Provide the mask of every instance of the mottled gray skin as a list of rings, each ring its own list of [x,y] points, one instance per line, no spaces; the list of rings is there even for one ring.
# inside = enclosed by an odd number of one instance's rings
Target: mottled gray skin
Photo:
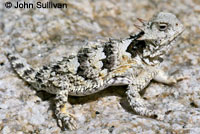
[[[56,95],[56,111],[55,111],[58,121],[59,126],[65,129],[66,128],[73,130],[77,128],[74,116],[66,111],[68,102],[68,95],[77,96],[84,96],[98,92],[110,86],[124,85],[128,85],[128,89],[126,92],[129,103],[133,109],[135,111],[140,115],[151,117],[162,120],[165,115],[154,110],[147,109],[144,102],[139,93],[143,89],[149,84],[152,79],[167,84],[172,84],[177,82],[180,78],[171,77],[167,75],[159,69],[159,63],[163,61],[163,55],[166,54],[169,49],[174,43],[175,38],[181,34],[183,30],[183,26],[176,17],[174,14],[161,12],[155,16],[147,23],[140,19],[138,20],[142,22],[143,26],[136,26],[142,31],[137,34],[122,40],[111,40],[108,42],[88,42],[88,45],[78,51],[77,55],[62,58],[61,60],[46,66],[36,69],[34,69],[25,62],[27,61],[16,54],[7,53],[7,57],[11,63],[13,68],[19,76],[31,85],[37,90],[42,90]]]

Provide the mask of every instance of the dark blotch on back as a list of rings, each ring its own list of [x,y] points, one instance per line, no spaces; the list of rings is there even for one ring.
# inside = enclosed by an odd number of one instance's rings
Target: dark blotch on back
[[[114,49],[112,45],[113,42],[111,40],[105,44],[103,52],[105,53],[106,57],[106,58],[102,60],[103,64],[103,70],[105,68],[109,69],[113,67],[115,59],[114,56],[113,49]]]
[[[87,71],[86,70],[88,69],[88,65],[86,64],[89,56],[87,55],[89,52],[89,48],[85,48],[81,49],[78,53],[78,61],[80,64],[79,68],[78,66],[77,74],[81,76],[86,77],[87,75]]]
[[[12,55],[9,59],[12,61],[14,61],[18,59],[17,57],[13,56]]]
[[[17,63],[15,66],[16,69],[19,69],[24,67],[24,65],[20,63]]]
[[[48,67],[47,66],[43,66],[44,71],[45,70],[48,70]]]
[[[36,78],[37,82],[42,83],[42,79],[38,78]]]
[[[55,65],[51,68],[54,70],[56,70],[60,69],[60,66],[59,65]]]
[[[30,70],[25,70],[24,73],[24,75],[28,75],[33,73],[35,71],[32,69],[28,69]]]
[[[41,73],[37,72],[36,75],[36,77],[40,77],[41,75]]]

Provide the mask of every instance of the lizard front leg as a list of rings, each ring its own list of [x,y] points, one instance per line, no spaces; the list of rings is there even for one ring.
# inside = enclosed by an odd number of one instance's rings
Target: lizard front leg
[[[135,77],[133,76],[129,79],[132,79],[132,83],[128,85],[128,90],[126,92],[128,101],[133,110],[140,115],[142,115],[153,118],[160,120],[163,120],[164,118],[164,114],[160,114],[162,113],[154,110],[151,110],[147,108],[145,100],[143,99],[139,93],[142,90],[146,87],[155,76],[157,72],[155,71],[151,71],[150,73],[147,69],[146,71],[142,72],[139,77]]]
[[[67,112],[66,109],[67,111],[67,106],[71,105],[68,102],[68,91],[66,90],[61,90],[56,96],[55,101],[56,99],[56,109],[55,114],[57,118],[58,124],[59,126],[65,130],[66,129],[73,130],[77,129],[77,124],[76,124],[74,115]]]
[[[154,118],[159,120],[163,120],[164,119],[164,115],[157,111],[148,109],[145,104],[145,100],[141,97],[139,93],[140,89],[136,86],[130,85],[128,87],[127,93],[126,91],[128,101],[133,110],[140,115],[149,117]]]

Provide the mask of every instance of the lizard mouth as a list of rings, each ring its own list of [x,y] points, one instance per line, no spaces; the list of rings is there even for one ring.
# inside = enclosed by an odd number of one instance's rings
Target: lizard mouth
[[[183,29],[179,32],[178,32],[167,41],[164,41],[160,43],[160,47],[158,49],[164,54],[168,52],[173,45],[173,43],[174,45],[176,41],[179,36],[179,35],[183,33],[184,29]]]
[[[169,50],[170,46],[174,46],[172,45],[175,44],[176,41],[179,36],[179,35],[183,33],[184,29],[183,29],[179,32],[178,32],[175,34],[170,38],[163,41],[158,44],[154,43],[155,42],[150,43],[150,50],[155,52],[158,51],[163,51],[161,52]]]
[[[179,32],[178,32],[173,36],[167,40],[162,41],[160,44],[160,46],[164,46],[166,44],[171,44],[171,42],[172,42],[176,39],[178,39],[176,38],[180,36],[179,35],[183,33],[184,29],[183,29]]]

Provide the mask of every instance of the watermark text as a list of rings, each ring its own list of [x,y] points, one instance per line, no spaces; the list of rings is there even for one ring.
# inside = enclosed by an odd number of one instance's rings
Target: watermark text
[[[8,8],[24,9],[29,9],[38,8],[36,9],[45,8],[67,8],[67,4],[66,3],[62,3],[46,2],[45,3],[39,2],[34,3],[28,2],[5,2],[5,7]]]

